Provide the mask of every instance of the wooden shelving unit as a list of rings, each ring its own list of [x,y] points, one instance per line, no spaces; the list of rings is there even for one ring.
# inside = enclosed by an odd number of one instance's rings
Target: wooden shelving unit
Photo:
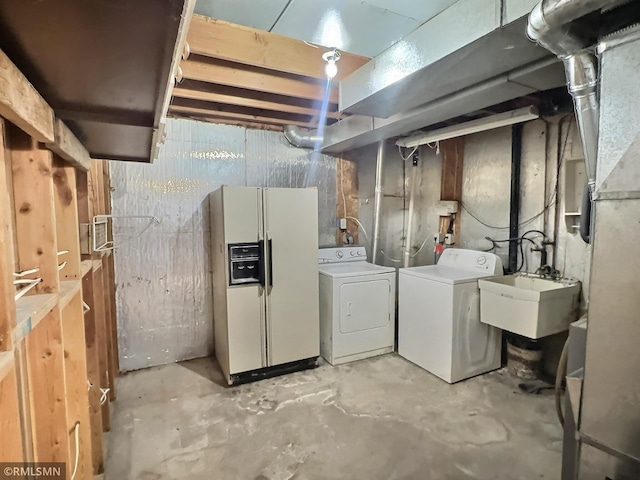
[[[109,400],[115,399],[115,380],[118,374],[112,255],[102,252],[83,255],[80,248],[80,223],[89,223],[94,215],[108,214],[110,202],[108,162],[92,160],[84,147],[4,54],[0,50],[0,79],[6,87],[0,98],[0,288],[0,436],[0,462],[34,461],[66,462],[69,480],[78,457],[78,467],[73,480],[91,479],[104,470],[102,432],[109,429]],[[32,270],[25,278],[40,280],[30,292],[16,300],[15,273]],[[102,392],[108,392],[107,401],[100,405]]]

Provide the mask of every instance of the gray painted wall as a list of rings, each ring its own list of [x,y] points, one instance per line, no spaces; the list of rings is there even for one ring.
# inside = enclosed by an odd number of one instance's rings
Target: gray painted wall
[[[335,244],[336,188],[336,159],[291,147],[281,133],[255,130],[183,120],[168,120],[166,141],[157,160],[153,165],[119,162],[111,162],[112,204],[114,218],[116,293],[120,363],[122,371],[134,370],[209,355],[213,349],[212,290],[210,274],[208,194],[223,184],[255,186],[288,187],[319,186],[319,244]],[[154,216],[161,222],[150,224],[147,218],[122,218],[135,215]]]

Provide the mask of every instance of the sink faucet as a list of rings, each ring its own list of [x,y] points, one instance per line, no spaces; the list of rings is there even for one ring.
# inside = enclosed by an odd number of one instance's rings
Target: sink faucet
[[[559,277],[559,271],[555,269],[555,268],[548,264],[547,259],[548,259],[547,246],[554,246],[555,242],[547,240],[543,240],[540,245],[541,246],[536,246],[530,249],[533,252],[540,252],[541,259],[540,264],[540,268],[535,272],[544,278],[548,278],[555,279]]]

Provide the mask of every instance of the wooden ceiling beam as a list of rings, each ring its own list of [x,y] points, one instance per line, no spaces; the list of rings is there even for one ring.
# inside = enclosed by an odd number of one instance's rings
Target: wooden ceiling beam
[[[324,67],[325,63],[321,56],[327,49],[321,47],[317,48],[299,40],[277,34],[255,29],[201,16],[195,15],[191,22],[187,40],[191,53],[288,73],[322,79],[326,78]],[[335,80],[341,80],[369,61],[367,57],[341,52],[342,56],[338,64],[338,73]]]
[[[171,105],[169,111],[170,113],[195,115],[203,117],[209,117],[224,118],[232,120],[265,123],[282,126],[291,124],[311,128],[318,126],[304,121],[268,117],[232,112],[216,111],[202,108],[182,106]]]
[[[169,116],[175,118],[184,118],[198,121],[202,121],[212,123],[230,125],[262,130],[282,132],[283,131],[283,127],[279,125],[274,125],[266,123],[251,122],[242,120],[236,120],[212,116],[205,116],[189,114],[185,114],[174,112],[169,112]]]
[[[294,114],[312,116],[319,115],[319,110],[317,109],[303,107],[265,100],[261,100],[249,98],[197,90],[193,90],[179,87],[175,87],[173,92],[174,98],[180,98],[219,103],[252,108],[270,110]],[[338,119],[343,116],[339,112],[327,112],[327,117]]]
[[[268,70],[254,69],[256,68],[244,69],[238,68],[229,62],[207,62],[194,59],[181,62],[183,78],[215,84],[219,84],[293,97],[303,98],[323,101],[325,94],[325,85],[315,81],[310,82],[288,75],[279,75]],[[329,97],[329,102],[338,103],[338,91],[336,86],[330,88]]]

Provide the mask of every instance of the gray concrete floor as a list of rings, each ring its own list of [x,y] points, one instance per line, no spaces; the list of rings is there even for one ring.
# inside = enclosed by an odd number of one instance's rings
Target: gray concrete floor
[[[559,479],[563,436],[556,417],[552,394],[530,395],[522,393],[507,372],[498,371],[451,386],[394,354],[335,367],[325,364],[321,368],[226,389],[214,360],[202,359],[159,367],[123,375],[119,380],[118,400],[114,404],[106,467],[106,480],[159,480],[178,479],[201,480],[319,480],[362,479],[370,480]]]

